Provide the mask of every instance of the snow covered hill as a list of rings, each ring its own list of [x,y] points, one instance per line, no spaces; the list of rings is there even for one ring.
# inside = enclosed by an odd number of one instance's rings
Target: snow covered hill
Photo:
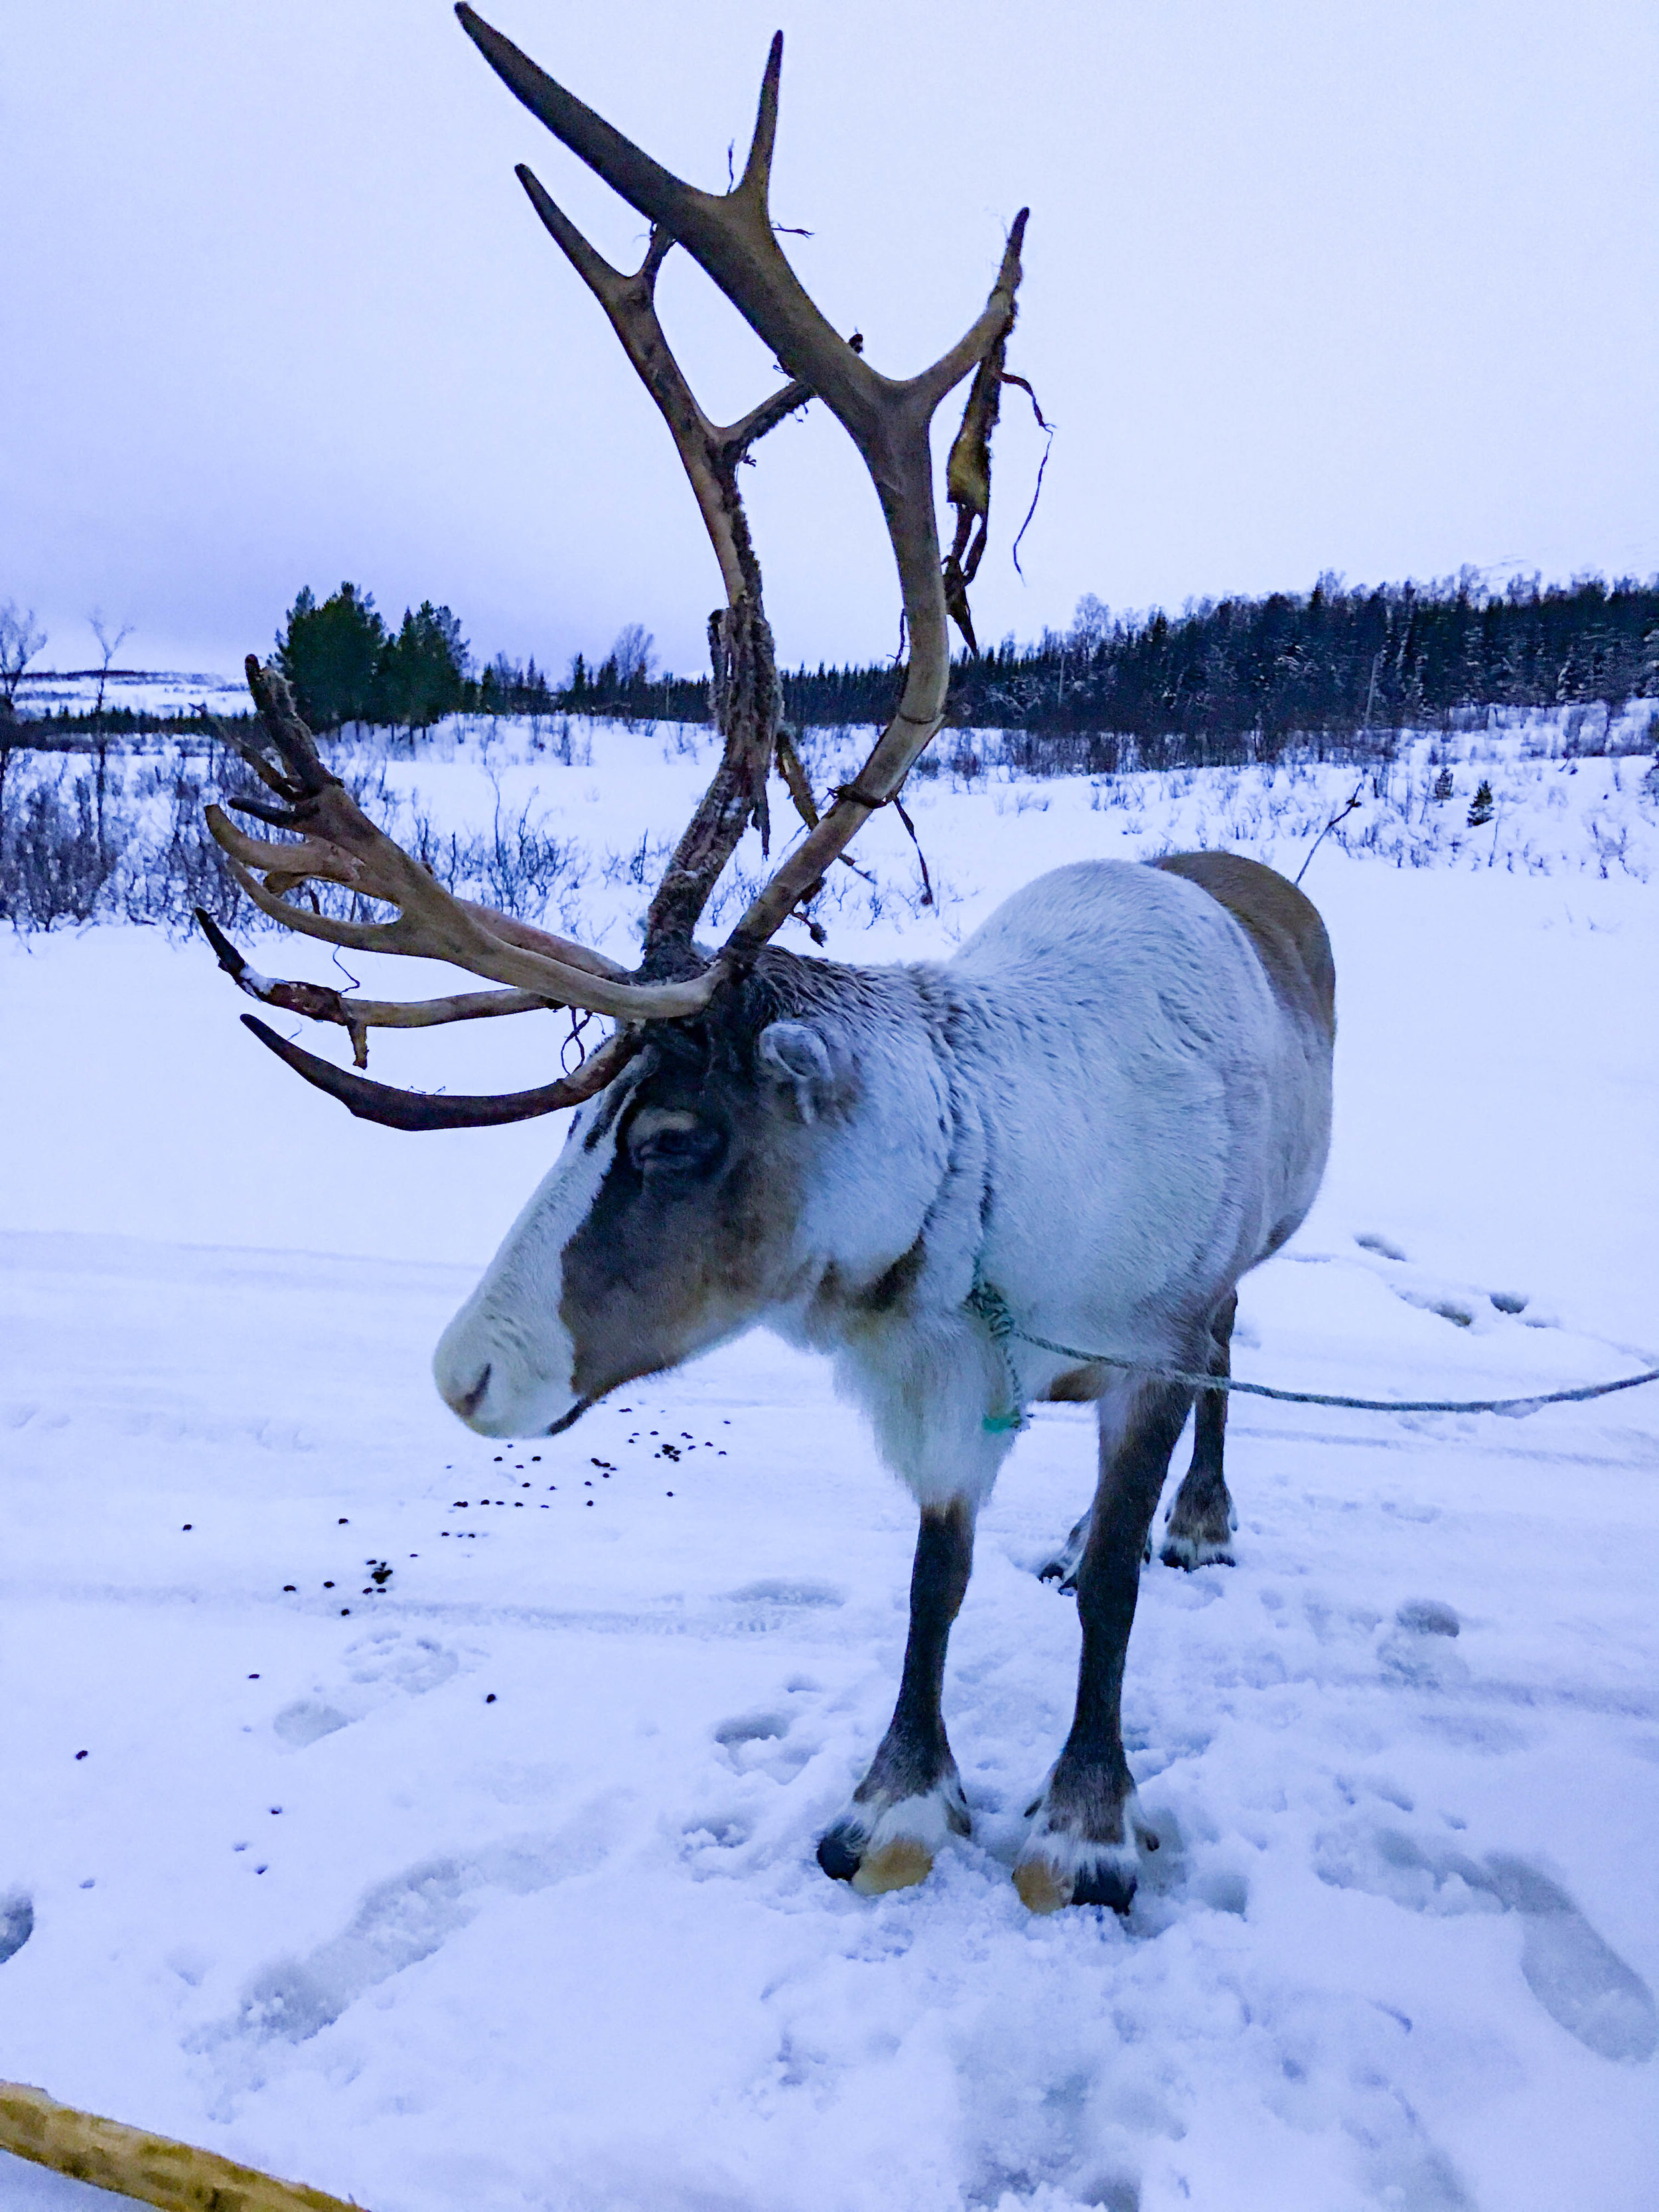
[[[137,713],[188,715],[204,705],[218,714],[246,714],[252,702],[243,678],[210,672],[112,669],[102,684],[106,710],[128,709]],[[15,701],[19,714],[30,717],[66,713],[89,714],[95,708],[100,687],[98,670],[29,670],[21,678]]]
[[[1321,1413],[1235,1401],[1228,1449],[1242,1522],[1236,1570],[1146,1571],[1125,1693],[1132,1763],[1164,1840],[1131,1916],[1027,1917],[1008,1879],[1023,1816],[1068,1722],[1077,1616],[1033,1571],[1089,1493],[1093,1436],[1079,1408],[1041,1410],[989,1507],[946,1680],[947,1715],[976,1826],[921,1888],[866,1903],[818,1874],[811,1850],[885,1725],[902,1646],[913,1515],[818,1367],[757,1336],[601,1407],[564,1437],[497,1451],[447,1416],[425,1373],[434,1339],[559,1142],[557,1125],[415,1138],[362,1127],[259,1054],[204,949],[113,927],[0,944],[4,1554],[0,1555],[0,2074],[392,2212],[839,2212],[1299,2209],[1641,2212],[1658,2170],[1659,1389],[1514,1420]],[[1317,851],[1305,880],[1330,922],[1340,979],[1337,1136],[1328,1184],[1304,1231],[1244,1288],[1236,1368],[1260,1380],[1375,1395],[1505,1395],[1613,1376],[1658,1360],[1659,1025],[1653,1021],[1659,821],[1645,757],[1560,758],[1535,725],[1464,744],[1445,800],[1422,738]],[[1334,768],[1036,782],[969,769],[967,743],[911,809],[939,898],[927,908],[902,826],[881,817],[826,904],[833,957],[933,957],[1045,866],[1224,842],[1295,870],[1356,779]],[[432,757],[384,764],[404,819],[476,836],[481,868],[538,851],[549,914],[626,953],[659,848],[709,769],[695,734],[549,725],[448,733]],[[564,1024],[539,1018],[374,1040],[373,1073],[466,1090],[544,1079]],[[107,2199],[0,2160],[0,2204],[59,2209]],[[261,935],[261,965],[338,981],[325,949]],[[354,961],[367,988],[415,994],[431,980]],[[1493,821],[1466,826],[1479,781],[1493,785]]]

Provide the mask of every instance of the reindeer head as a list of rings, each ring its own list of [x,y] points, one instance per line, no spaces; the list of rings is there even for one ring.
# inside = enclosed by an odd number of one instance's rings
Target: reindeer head
[[[916,1237],[943,1166],[950,1134],[945,1090],[922,1037],[859,974],[772,951],[697,1021],[649,1025],[640,1051],[606,1090],[577,1113],[561,1156],[514,1226],[478,1287],[443,1335],[434,1361],[439,1392],[470,1426],[496,1436],[556,1431],[618,1384],[679,1364],[782,1309],[803,1313],[826,1292],[855,1297],[888,1274]],[[896,1113],[914,1139],[897,1158],[870,1141]]]
[[[616,1032],[573,1076],[510,1097],[462,1097],[400,1091],[321,1060],[245,1016],[261,1042],[360,1116],[407,1129],[489,1125],[583,1104],[561,1157],[437,1352],[439,1388],[460,1415],[491,1434],[561,1425],[617,1382],[681,1360],[797,1293],[829,1249],[812,1224],[807,1156],[831,1148],[862,1081],[857,1050],[788,1008],[781,977],[823,967],[764,949],[784,920],[804,910],[870,812],[896,799],[910,766],[942,724],[949,674],[948,613],[972,640],[964,592],[982,550],[989,494],[988,450],[1018,284],[1024,210],[1015,220],[988,302],[963,337],[929,368],[906,380],[885,378],[823,319],[781,253],[768,207],[783,41],[774,39],[747,163],[730,191],[711,195],[666,173],[462,4],[461,25],[519,100],[653,226],[641,268],[627,276],[603,260],[522,165],[517,173],[538,216],[600,302],[673,437],[719,562],[727,602],[710,619],[714,703],[723,758],[652,900],[637,970],[501,913],[453,896],[370,821],[321,761],[280,675],[247,662],[262,736],[235,744],[271,793],[230,802],[299,842],[253,838],[210,807],[208,822],[247,896],[283,925],[338,945],[439,958],[504,988],[415,1003],[367,1000],[257,975],[204,915],[222,966],[262,1002],[346,1027],[361,1070],[370,1031],[567,1006],[611,1017]],[[872,473],[896,563],[910,653],[898,708],[855,778],[820,815],[781,725],[775,654],[736,472],[757,439],[814,398],[841,421]],[[675,245],[690,252],[775,355],[788,381],[733,425],[720,428],[702,412],[669,348],[653,303],[657,274]],[[717,879],[751,820],[768,840],[767,777],[777,766],[807,827],[717,954],[701,953],[692,934]],[[929,433],[937,406],[972,371],[975,380],[946,475],[957,540],[941,562]],[[311,878],[330,881],[398,909],[391,922],[348,921],[291,903],[285,894]],[[830,1257],[857,1277],[876,1266],[892,1228]],[[893,1073],[929,1123],[926,1074]]]

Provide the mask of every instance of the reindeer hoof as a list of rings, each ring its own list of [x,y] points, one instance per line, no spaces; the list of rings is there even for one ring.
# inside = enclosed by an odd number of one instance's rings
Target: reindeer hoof
[[[1073,1528],[1055,1555],[1038,1570],[1038,1578],[1042,1582],[1057,1585],[1060,1595],[1076,1595],[1077,1574],[1082,1560],[1090,1526],[1090,1516],[1086,1514]]]
[[[821,1869],[832,1879],[846,1881],[861,1895],[874,1896],[921,1883],[933,1870],[933,1854],[914,1838],[897,1836],[872,1850],[857,1832],[842,1824],[827,1832],[817,1844],[817,1856]]]
[[[872,1896],[920,1884],[931,1874],[936,1855],[951,1834],[965,1837],[972,1832],[970,1817],[953,1764],[931,1790],[894,1799],[880,1790],[855,1803],[821,1838],[816,1853],[820,1868],[833,1879],[847,1881],[862,1895]]]
[[[1072,1900],[1072,1887],[1059,1873],[1058,1869],[1045,1859],[1036,1858],[1022,1863],[1014,1871],[1013,1882],[1024,1905],[1035,1914],[1047,1915],[1061,1909]]]
[[[859,1870],[860,1860],[845,1827],[840,1827],[828,1831],[817,1844],[817,1860],[823,1872],[832,1880],[851,1881]]]
[[[865,1856],[851,1880],[853,1888],[862,1895],[872,1896],[921,1884],[933,1870],[933,1855],[913,1838],[898,1838]]]
[[[1054,1778],[1033,1809],[1036,1820],[1012,1875],[1019,1897],[1030,1911],[1047,1915],[1068,1905],[1106,1907],[1127,1914],[1137,1891],[1139,1850],[1157,1851],[1159,1839],[1141,1814],[1132,1789],[1121,1808],[1121,1837],[1111,1842],[1081,1832],[1077,1810],[1067,1810],[1064,1796],[1056,1801]]]
[[[1226,1538],[1194,1536],[1170,1532],[1165,1539],[1159,1555],[1164,1565],[1189,1572],[1209,1564],[1234,1566],[1236,1559]],[[1152,1557],[1149,1545],[1146,1558]]]
[[[1033,1913],[1047,1916],[1068,1905],[1107,1907],[1121,1914],[1127,1914],[1138,1887],[1136,1873],[1122,1863],[1120,1855],[1114,1853],[1087,1860],[1071,1874],[1065,1874],[1048,1858],[1037,1856],[1016,1866],[1012,1881],[1024,1905]]]

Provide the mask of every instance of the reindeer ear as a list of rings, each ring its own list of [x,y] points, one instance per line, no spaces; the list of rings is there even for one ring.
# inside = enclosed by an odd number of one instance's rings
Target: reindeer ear
[[[779,1084],[792,1086],[796,1107],[803,1123],[811,1125],[838,1087],[834,1055],[820,1032],[805,1023],[788,1019],[774,1022],[761,1032],[757,1041],[757,1057],[761,1072]]]

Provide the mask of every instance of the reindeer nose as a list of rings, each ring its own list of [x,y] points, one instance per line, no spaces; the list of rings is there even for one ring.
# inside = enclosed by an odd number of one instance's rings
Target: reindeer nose
[[[473,1386],[465,1392],[458,1393],[447,1389],[443,1395],[455,1413],[464,1419],[470,1419],[483,1402],[491,1377],[492,1364],[487,1362]]]

